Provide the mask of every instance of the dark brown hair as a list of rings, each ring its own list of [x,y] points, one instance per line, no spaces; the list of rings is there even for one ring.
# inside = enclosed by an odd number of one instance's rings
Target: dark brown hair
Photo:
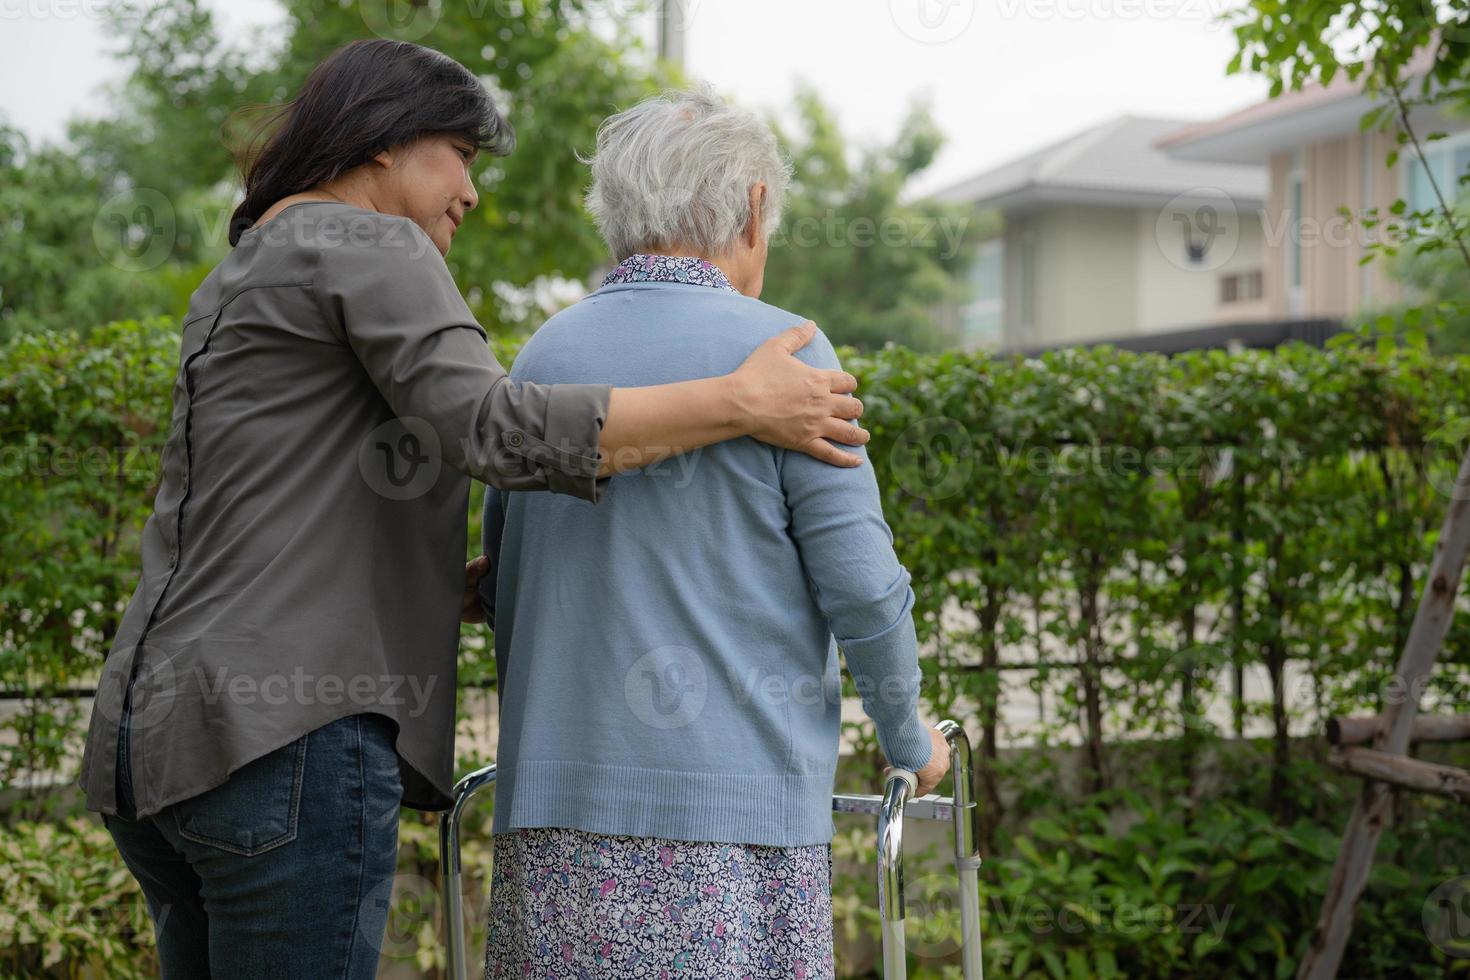
[[[460,63],[435,50],[407,42],[375,39],[350,42],[312,69],[298,96],[276,112],[265,128],[275,127],[262,149],[243,165],[245,198],[233,212],[228,239],[233,247],[242,233],[279,199],[310,189],[370,160],[376,153],[436,132],[461,138],[482,151],[505,156],[515,147],[514,131],[478,78]]]

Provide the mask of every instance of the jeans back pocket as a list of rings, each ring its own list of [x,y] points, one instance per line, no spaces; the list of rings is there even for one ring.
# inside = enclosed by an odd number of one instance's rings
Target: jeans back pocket
[[[258,854],[294,840],[297,834],[308,735],[303,736],[252,761],[233,772],[225,783],[170,806],[178,833],[188,840],[246,856]]]

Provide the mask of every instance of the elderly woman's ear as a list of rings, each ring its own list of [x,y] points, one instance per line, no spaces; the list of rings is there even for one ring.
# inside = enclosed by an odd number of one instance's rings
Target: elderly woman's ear
[[[747,224],[744,235],[746,246],[752,249],[757,249],[762,242],[763,226],[763,213],[767,191],[765,181],[759,181],[750,188],[750,219]]]

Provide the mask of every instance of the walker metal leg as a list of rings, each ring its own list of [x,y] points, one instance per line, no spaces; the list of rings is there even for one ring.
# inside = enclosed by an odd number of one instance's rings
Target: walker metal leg
[[[878,826],[878,897],[882,927],[882,943],[885,980],[902,980],[906,976],[905,905],[902,854],[903,819],[906,802],[917,791],[917,778],[912,772],[894,768],[887,779]]]
[[[952,814],[962,933],[961,957],[964,980],[983,980],[983,967],[978,882],[978,872],[981,862],[978,848],[979,832],[979,809],[973,797],[973,781],[970,743],[962,727],[952,720],[945,719],[936,726],[949,744],[954,808]]]
[[[465,775],[454,787],[454,801],[451,808],[440,815],[440,853],[441,885],[447,936],[447,970],[449,980],[467,980],[461,863],[460,832],[463,812],[471,797],[484,788],[493,785],[497,767],[493,764]]]
[[[978,881],[978,808],[973,798],[970,743],[962,727],[948,719],[936,726],[949,744],[954,798],[931,795],[913,799],[917,781],[911,772],[891,769],[882,796],[843,794],[834,795],[833,812],[874,814],[878,817],[878,880],[885,980],[902,980],[906,977],[905,912],[903,893],[902,840],[904,818],[947,821],[953,826],[955,864],[958,878],[962,939],[961,957],[964,980],[983,980]]]

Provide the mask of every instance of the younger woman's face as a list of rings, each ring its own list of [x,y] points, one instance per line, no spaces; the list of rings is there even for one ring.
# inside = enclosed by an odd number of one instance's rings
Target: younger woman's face
[[[390,167],[381,177],[387,185],[387,198],[393,211],[411,219],[427,233],[442,255],[447,255],[453,238],[466,213],[477,205],[479,199],[470,175],[470,166],[476,155],[476,148],[459,137],[443,134],[431,134],[421,138],[395,152]]]

